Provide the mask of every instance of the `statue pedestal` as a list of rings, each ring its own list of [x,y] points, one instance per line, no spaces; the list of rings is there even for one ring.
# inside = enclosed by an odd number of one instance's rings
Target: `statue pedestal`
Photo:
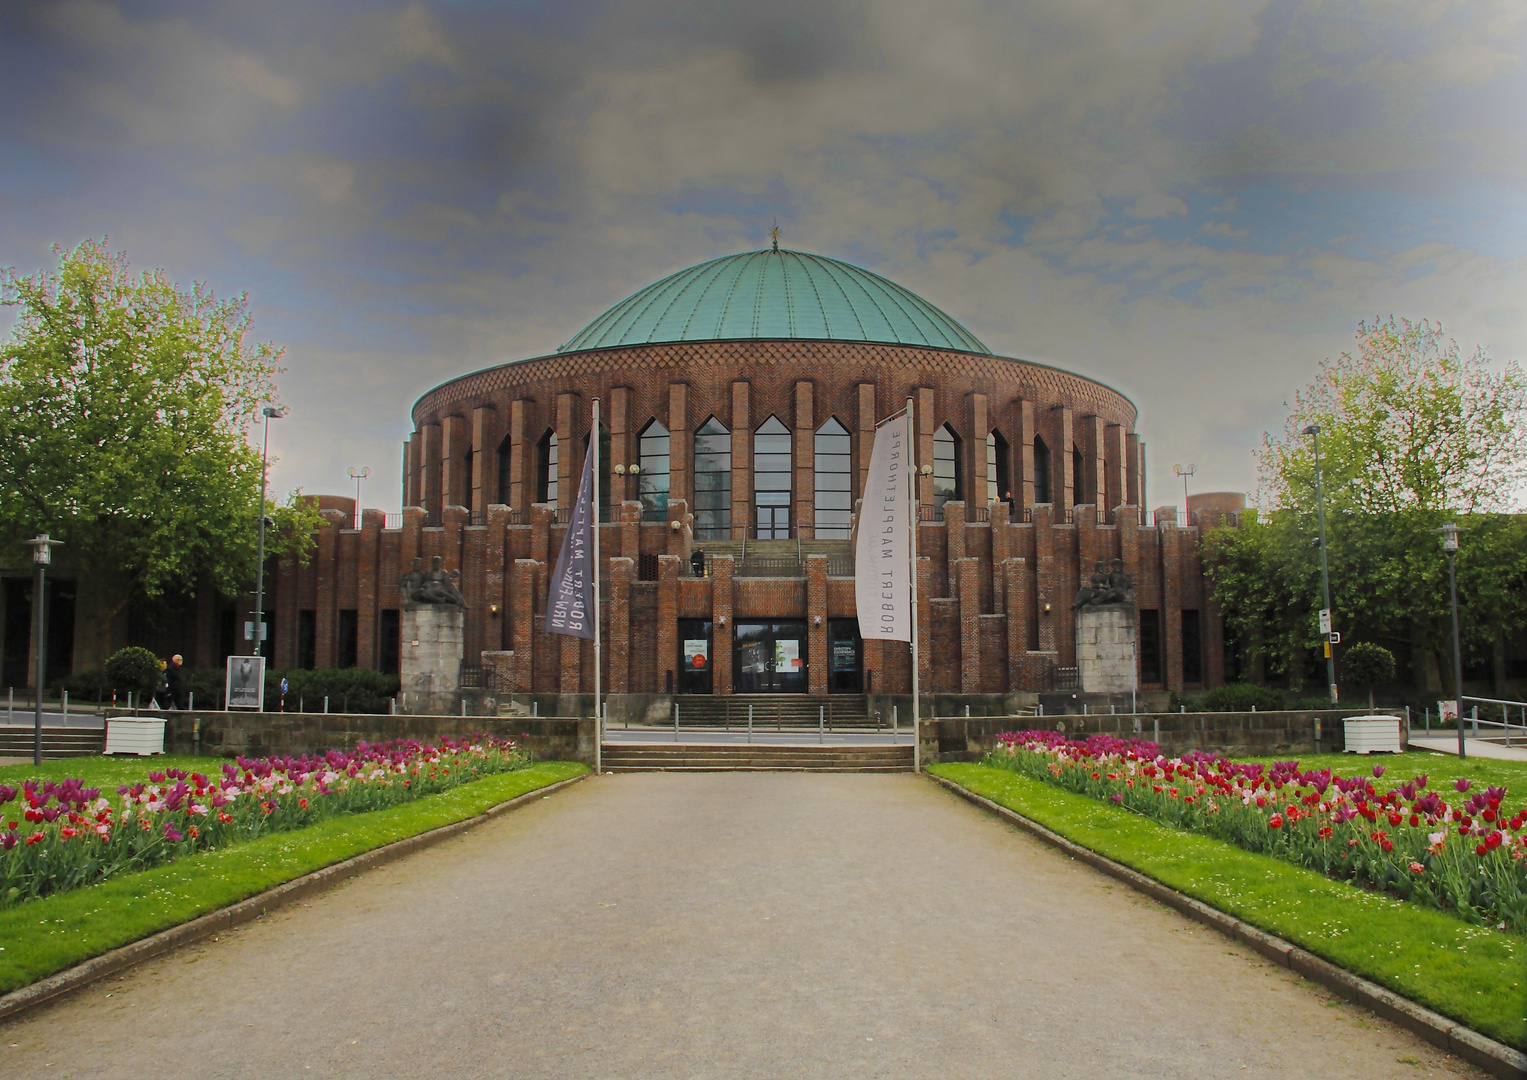
[[[400,679],[404,712],[447,715],[455,710],[464,650],[464,609],[454,605],[421,605],[403,608],[401,621],[402,649]]]
[[[1129,693],[1136,685],[1137,627],[1137,612],[1133,605],[1122,604],[1083,607],[1078,610],[1076,622],[1076,659],[1082,691],[1088,693]]]

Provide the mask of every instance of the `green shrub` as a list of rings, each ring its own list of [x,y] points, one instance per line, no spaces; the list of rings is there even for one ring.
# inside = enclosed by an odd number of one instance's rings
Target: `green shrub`
[[[322,712],[324,696],[328,696],[330,712],[385,713],[389,710],[389,701],[399,692],[400,684],[398,676],[385,674],[369,669],[356,667],[343,669],[295,669],[267,671],[266,684],[266,709],[273,712],[281,707],[280,682],[284,676],[289,685],[286,695],[285,711],[297,711],[299,707],[309,712]]]
[[[1212,689],[1194,699],[1182,702],[1188,712],[1250,712],[1254,706],[1257,711],[1278,711],[1288,707],[1287,695],[1279,689],[1251,683],[1235,683]]]
[[[139,701],[153,693],[159,682],[161,671],[158,658],[146,648],[129,646],[112,655],[106,662],[104,672],[108,686],[122,694],[132,692]]]
[[[56,680],[51,688],[55,691],[68,691],[72,701],[84,702],[110,702],[112,687],[104,672],[98,669],[92,669],[87,671],[73,672]]]

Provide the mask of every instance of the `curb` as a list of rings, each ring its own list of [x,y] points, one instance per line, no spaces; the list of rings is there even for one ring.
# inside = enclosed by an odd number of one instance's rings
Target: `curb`
[[[1248,947],[1265,958],[1365,1008],[1503,1080],[1527,1079],[1527,1055],[1420,1005],[1380,985],[1338,967],[1285,940],[1183,894],[1151,878],[1068,839],[1042,825],[942,777],[925,774],[946,789],[1084,863]]]
[[[278,885],[256,895],[107,952],[0,997],[0,1022],[108,975],[250,921],[293,902],[324,891],[345,880],[419,850],[436,845],[501,814],[594,775],[588,772],[530,791],[492,807],[475,816],[379,847]]]

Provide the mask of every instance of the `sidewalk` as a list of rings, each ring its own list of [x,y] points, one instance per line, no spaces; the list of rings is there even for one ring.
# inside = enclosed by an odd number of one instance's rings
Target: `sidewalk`
[[[1500,743],[1491,742],[1468,736],[1465,747],[1467,756],[1489,759],[1527,762],[1527,746],[1517,745],[1507,747]],[[1409,739],[1409,748],[1456,755],[1458,750],[1457,735],[1417,735],[1413,732]]]

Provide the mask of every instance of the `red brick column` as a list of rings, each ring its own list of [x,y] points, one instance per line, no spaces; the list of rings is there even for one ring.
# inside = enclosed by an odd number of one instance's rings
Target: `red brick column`
[[[314,567],[316,574],[315,603],[316,610],[315,663],[316,668],[331,668],[335,666],[335,636],[337,577],[338,571],[337,558],[339,531],[344,523],[344,513],[336,511],[322,511],[324,525],[319,529],[317,550],[314,557]]]
[[[980,693],[981,662],[980,599],[979,583],[980,559],[965,557],[951,563],[951,578],[957,577],[959,581],[960,650],[961,693]]]
[[[1162,553],[1162,656],[1164,689],[1181,691],[1183,686],[1181,546],[1185,531],[1172,525],[1160,530]]]
[[[926,556],[918,556],[916,569],[918,598],[916,616],[919,647],[918,660],[919,689],[925,694],[931,692],[933,663],[932,646],[931,607],[929,602],[931,598],[932,572],[931,559]]]
[[[992,607],[994,614],[1002,614],[1007,611],[1006,600],[1004,563],[1013,553],[1012,527],[1009,522],[1010,505],[1000,501],[990,505],[990,560]]]
[[[404,473],[403,480],[404,490],[403,507],[418,505],[420,500],[419,488],[420,460],[422,451],[420,431],[414,431],[404,445]]]
[[[823,554],[808,554],[806,558],[806,587],[808,634],[808,691],[815,696],[827,694],[830,659],[828,654],[827,599],[827,556]]]
[[[559,642],[560,656],[560,665],[558,675],[558,691],[563,694],[576,693],[581,691],[581,667],[583,639],[564,635],[547,635]],[[592,677],[590,677],[590,691],[592,688]]]
[[[1121,424],[1106,424],[1105,429],[1105,450],[1104,457],[1105,479],[1105,507],[1107,511],[1107,520],[1117,524],[1116,508],[1129,502],[1125,473],[1127,449],[1125,443],[1125,430]]]
[[[914,390],[916,409],[916,464],[919,470],[917,490],[919,504],[929,504],[933,502],[932,477],[920,475],[922,466],[933,464],[933,434],[938,425],[935,413],[936,394],[932,388],[920,387]]]
[[[517,559],[511,573],[512,618],[512,637],[516,659],[516,681],[513,689],[518,692],[531,692],[534,688],[534,638],[538,577],[544,564],[532,559]]]
[[[1014,400],[1013,405],[1017,430],[1016,461],[1019,471],[1019,480],[1014,489],[1016,504],[1019,508],[1032,508],[1035,503],[1035,465],[1034,442],[1037,431],[1033,401],[1020,398]]]
[[[749,535],[753,516],[752,503],[752,453],[751,384],[745,381],[732,382],[731,440],[732,486],[732,524],[731,535],[733,539],[743,539]]]
[[[473,409],[471,427],[472,485],[467,506],[476,514],[485,514],[489,504],[498,502],[497,467],[494,415],[493,406],[480,406]]]
[[[357,538],[358,558],[356,585],[357,631],[357,666],[378,669],[377,623],[381,591],[388,585],[379,578],[379,562],[381,534],[385,518],[383,512],[376,510],[362,510],[362,530]]]
[[[713,634],[712,658],[713,670],[713,694],[728,695],[734,693],[733,651],[734,621],[734,594],[735,560],[730,554],[713,559],[711,571]]]
[[[605,649],[609,694],[622,694],[630,692],[630,599],[631,583],[634,577],[634,561],[629,558],[617,556],[608,560],[608,576],[602,584],[606,595],[608,638]]]
[[[603,419],[610,432],[610,467],[607,471],[610,487],[607,497],[612,506],[618,506],[628,498],[636,498],[636,483],[631,483],[626,475],[613,471],[616,465],[627,466],[640,463],[638,449],[635,445],[635,433],[630,431],[629,407],[630,389],[626,387],[612,387],[608,395],[606,415]]]
[[[804,539],[814,538],[814,438],[815,428],[814,385],[809,381],[802,380],[795,383],[793,430],[793,523],[792,534]]]
[[[1052,480],[1052,501],[1055,506],[1056,520],[1064,521],[1064,514],[1076,505],[1078,498],[1077,490],[1082,486],[1079,478],[1075,476],[1073,450],[1075,446],[1075,436],[1073,422],[1073,411],[1069,406],[1057,405],[1051,409],[1052,430],[1055,438],[1045,437],[1050,446],[1054,476]]]
[[[484,633],[484,650],[500,650],[511,646],[512,638],[506,631],[510,623],[509,608],[507,529],[509,514],[507,506],[495,503],[488,509],[482,561],[484,580],[483,601],[486,605],[497,606],[498,612],[488,611],[489,620]]]
[[[635,564],[640,553],[641,505],[639,501],[628,500],[621,503],[619,511],[619,556],[629,559]]]
[[[657,654],[655,667],[658,689],[661,693],[667,688],[669,679],[666,673],[672,671],[675,690],[678,682],[678,643],[677,639],[678,585],[682,560],[676,556],[665,554],[659,556]]]
[[[1051,524],[1051,510],[1048,504],[1037,504],[1034,510],[1032,528],[1035,548],[1034,571],[1035,600],[1038,624],[1038,652],[1058,652],[1063,629],[1061,607],[1067,607],[1057,572],[1055,548],[1057,530]]]
[[[441,506],[441,482],[440,467],[441,426],[437,423],[423,425],[421,430],[420,463],[420,473],[417,488],[418,504],[429,510],[439,510]]]
[[[986,439],[990,431],[987,394],[978,392],[966,393],[964,424],[968,434],[964,441],[963,448],[965,460],[961,463],[964,476],[969,478],[962,494],[967,505],[977,507],[987,506],[988,500],[988,465],[986,449]]]
[[[1007,612],[1006,634],[1009,690],[1029,689],[1023,683],[1024,668],[1023,660],[1029,650],[1032,603],[1029,568],[1026,560],[1020,557],[1011,557],[1004,560],[1002,568],[1004,574]]]
[[[856,499],[862,499],[872,452],[875,427],[879,418],[877,414],[876,385],[871,382],[857,384],[857,419],[855,435],[857,483],[855,487]]]
[[[521,399],[511,402],[509,420],[508,437],[510,441],[510,467],[509,492],[510,506],[523,513],[533,501],[534,493],[528,486],[527,470],[528,446],[525,435],[527,402]]]
[[[699,426],[689,414],[689,398],[690,388],[688,383],[669,383],[668,427],[670,434],[670,500],[689,500],[691,494],[692,444],[693,427]]]

